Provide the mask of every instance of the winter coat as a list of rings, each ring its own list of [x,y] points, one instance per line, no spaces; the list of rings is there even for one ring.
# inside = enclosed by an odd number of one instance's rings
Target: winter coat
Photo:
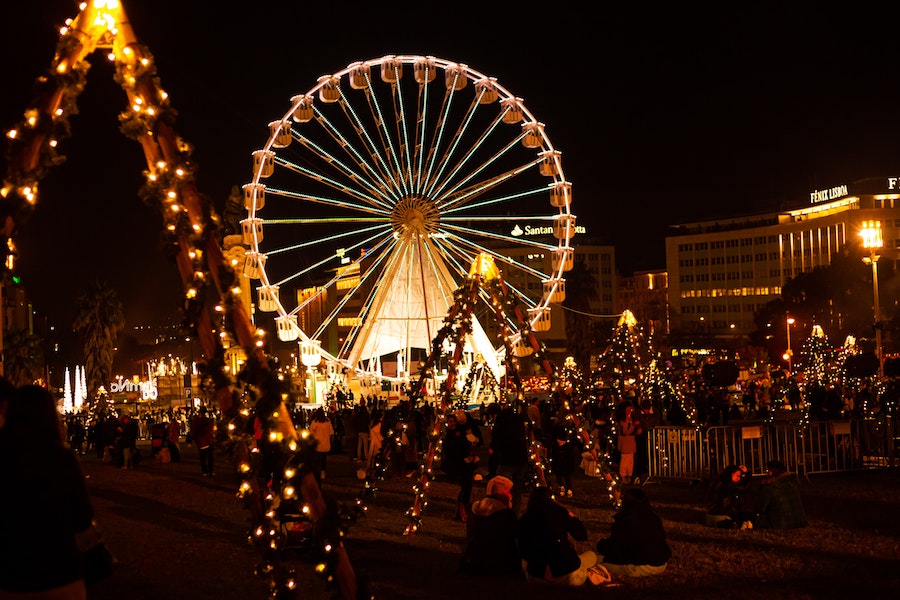
[[[660,518],[656,515],[648,501],[624,502],[622,508],[614,515],[609,537],[599,540],[596,545],[596,551],[603,557],[601,562],[619,565],[641,565],[660,566],[665,565],[671,556],[671,550],[666,541],[666,535]]]
[[[518,521],[514,512],[510,507],[508,498],[503,496],[487,496],[473,503],[466,525],[466,541],[460,563],[460,572],[477,575],[497,575],[521,577],[522,573],[521,562],[517,542]]]
[[[191,436],[198,448],[202,449],[211,446],[215,442],[214,435],[215,427],[214,422],[207,414],[202,413],[195,416],[192,421]]]
[[[529,444],[527,424],[524,415],[507,406],[499,412],[495,419],[491,435],[490,450],[497,464],[502,465],[522,466],[527,463],[529,455]]]
[[[472,445],[466,437],[468,430],[465,426],[458,425],[453,429],[447,429],[443,438],[441,468],[450,480],[458,480],[474,471],[475,465],[471,460],[472,452]]]
[[[576,466],[575,457],[575,449],[570,440],[554,440],[551,447],[552,467],[552,472],[561,475],[573,475]]]
[[[796,475],[790,472],[785,472],[764,482],[761,486],[757,497],[757,515],[753,526],[761,528],[785,529],[805,527],[807,522],[800,494],[798,481]]]
[[[329,453],[331,450],[331,438],[334,434],[334,430],[330,419],[326,418],[323,420],[313,420],[309,427],[310,434],[315,439],[316,443],[315,450],[320,453]]]
[[[537,488],[532,494],[542,494],[539,498],[530,498],[525,512],[519,520],[518,542],[522,558],[526,561],[528,574],[534,578],[545,579],[549,571],[549,575],[556,578],[569,574],[580,568],[581,562],[579,555],[569,537],[582,542],[587,540],[587,531],[582,521],[572,514],[563,506],[552,499],[547,488]]]

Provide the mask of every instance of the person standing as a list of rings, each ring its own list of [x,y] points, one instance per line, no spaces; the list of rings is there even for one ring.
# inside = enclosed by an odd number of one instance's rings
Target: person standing
[[[357,433],[357,459],[368,464],[370,455],[370,438],[371,420],[369,412],[366,406],[366,400],[361,397],[359,405],[355,407],[353,419]]]
[[[116,447],[122,454],[122,470],[133,469],[135,465],[133,456],[136,446],[138,434],[138,424],[129,414],[123,413],[120,419],[120,424],[117,430]]]
[[[211,477],[215,475],[214,470],[214,441],[215,424],[212,418],[208,414],[208,410],[205,406],[201,406],[198,413],[193,418],[191,424],[191,436],[198,449],[199,454],[201,471],[204,477]]]
[[[619,469],[619,475],[624,483],[631,484],[634,470],[634,459],[637,448],[636,435],[639,429],[639,423],[634,416],[634,407],[631,403],[626,401],[619,405],[617,412],[617,447],[620,456]]]
[[[374,410],[369,418],[370,424],[368,439],[369,443],[369,447],[367,451],[367,472],[372,474],[375,464],[376,458],[381,450],[384,440],[382,427],[383,415],[380,410]]]
[[[3,483],[3,492],[0,496],[0,582],[0,597],[83,600],[87,597],[84,567],[79,549],[78,534],[91,530],[94,513],[77,457],[60,436],[59,418],[55,400],[49,390],[36,385],[27,385],[16,390],[8,400],[5,425],[0,430],[0,479]]]
[[[169,449],[171,462],[180,462],[180,446],[179,446],[181,431],[181,424],[177,416],[173,414],[168,423],[166,428],[167,448]]]
[[[463,411],[446,414],[446,426],[442,443],[442,454],[441,467],[448,479],[459,485],[455,514],[453,518],[456,521],[466,522],[467,520],[476,463],[472,452],[473,448],[472,442],[468,438],[468,429],[465,424],[468,419]]]
[[[327,457],[330,452],[332,447],[331,440],[334,435],[334,428],[329,418],[321,406],[314,413],[309,426],[309,431],[315,442],[316,465],[313,471],[318,481],[324,480],[326,476]]]
[[[356,462],[358,454],[358,433],[354,420],[353,407],[347,406],[340,412],[340,417],[344,431],[344,447],[351,462]]]
[[[553,445],[550,450],[551,460],[551,471],[554,476],[559,487],[560,498],[565,497],[571,498],[573,496],[572,483],[572,476],[575,470],[575,449],[573,444],[570,439],[570,433],[565,427],[557,425],[555,439]]]
[[[500,474],[512,480],[511,506],[516,516],[520,514],[521,504],[526,474],[528,470],[529,452],[530,441],[527,421],[525,415],[509,404],[505,404],[495,417],[491,433],[489,446],[491,475]]]

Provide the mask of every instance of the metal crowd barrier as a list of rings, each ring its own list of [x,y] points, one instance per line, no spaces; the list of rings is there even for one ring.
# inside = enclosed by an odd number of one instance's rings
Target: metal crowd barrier
[[[900,466],[897,448],[898,440],[898,418],[893,417],[844,421],[813,421],[802,424],[790,421],[782,421],[701,428],[662,426],[653,428],[648,435],[648,448],[650,477],[698,480],[710,480],[730,464],[745,464],[753,475],[766,474],[766,464],[771,460],[782,460],[788,469],[806,477],[810,474],[893,467]]]

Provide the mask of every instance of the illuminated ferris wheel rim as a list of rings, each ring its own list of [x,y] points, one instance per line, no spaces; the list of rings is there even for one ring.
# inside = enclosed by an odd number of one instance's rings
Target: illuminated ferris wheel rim
[[[421,86],[430,84],[440,71],[444,71],[447,88],[451,85],[448,74],[465,80],[456,90],[462,89],[470,82],[474,83],[477,94],[497,94],[489,103],[499,102],[505,112],[512,110],[517,112],[519,123],[540,139],[538,156],[553,163],[553,183],[546,185],[549,191],[559,190],[566,200],[560,204],[552,204],[560,210],[557,218],[564,218],[563,228],[564,234],[552,249],[561,253],[544,285],[547,290],[534,310],[529,309],[528,327],[533,327],[543,311],[548,311],[551,299],[558,288],[564,290],[563,275],[573,252],[570,243],[574,230],[574,217],[570,210],[571,184],[566,181],[562,167],[560,153],[554,147],[544,129],[544,124],[538,121],[521,99],[490,77],[461,63],[431,56],[413,55],[387,55],[380,58],[354,62],[343,69],[330,75],[322,75],[308,92],[291,97],[291,107],[280,119],[269,124],[270,134],[264,146],[256,152],[273,156],[280,135],[284,131],[290,132],[298,111],[311,108],[328,88],[335,89],[342,98],[341,82],[351,79],[350,87],[356,90],[375,85],[375,76],[370,72],[381,69],[381,82],[398,84],[401,77],[409,76],[401,71],[405,65],[412,65],[417,83]],[[316,343],[296,322],[296,311],[287,311],[277,296],[277,286],[273,286],[265,269],[260,268],[260,292],[275,290],[278,318],[285,321],[294,329],[302,345]],[[253,177],[250,184],[244,186],[245,200],[250,220],[257,219],[258,204],[257,196],[265,191],[263,168],[254,168]],[[396,203],[391,213],[391,219],[410,224],[410,213],[421,216],[415,207],[417,196],[409,193]],[[434,224],[440,217],[422,220],[417,225],[419,234],[425,239],[438,238],[443,235],[435,230]],[[354,365],[345,363],[343,359],[319,347],[317,352],[327,360],[341,363],[360,374],[368,373]],[[255,229],[251,234],[251,251],[247,254],[254,255],[254,260],[265,262],[265,255],[259,251],[259,239]],[[517,343],[522,335],[517,330],[510,338],[511,343]],[[366,77],[363,85],[354,85],[354,77]],[[405,212],[398,216],[398,208],[405,203]],[[420,78],[423,69],[426,75]]]

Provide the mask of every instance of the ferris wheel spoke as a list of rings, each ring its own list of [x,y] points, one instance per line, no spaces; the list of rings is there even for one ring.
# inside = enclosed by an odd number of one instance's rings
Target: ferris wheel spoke
[[[330,291],[336,289],[337,283],[343,278],[343,273],[338,271],[331,279],[319,287],[302,302],[298,304],[298,306],[292,314],[296,314],[304,309],[312,303],[320,299]],[[321,336],[323,332],[328,326],[335,319],[341,308],[352,299],[356,290],[360,289],[358,285],[351,292],[346,295],[339,307],[335,308],[329,316],[324,319],[320,328],[315,331],[311,337],[315,339]],[[375,253],[384,246],[392,242],[393,238],[384,238],[378,245],[367,252],[365,256],[360,258],[359,261]],[[375,260],[373,264],[377,266],[389,254],[383,251]],[[369,270],[366,274],[360,281],[364,281],[370,278],[378,270]]]
[[[391,245],[379,254],[372,268],[367,271],[367,278],[374,274],[375,280],[359,314],[359,319],[352,327],[342,346],[341,353],[349,357],[350,364],[356,364],[360,359],[353,355],[351,349],[355,347],[359,339],[364,335],[377,337],[380,333],[371,326],[375,319],[369,319],[370,316],[379,314],[386,300],[386,296],[382,292],[385,282],[392,282],[396,277],[403,253],[401,242],[395,239]],[[357,286],[357,290],[363,286]]]
[[[366,97],[370,105],[370,109],[377,124],[376,129],[379,135],[385,157],[389,158],[390,166],[386,165],[397,188],[405,195],[410,195],[409,182],[401,165],[405,136],[403,135],[405,128],[402,118],[402,88],[396,83],[402,76],[397,66],[393,66],[393,73],[394,83],[390,84],[395,126],[397,130],[395,134],[390,132],[386,118],[376,95],[371,87],[367,91]],[[400,148],[395,147],[394,139]]]
[[[444,162],[438,159],[444,136],[444,126],[447,121],[453,102],[455,91],[452,87],[448,87],[444,95],[441,109],[432,134],[426,161],[427,167],[427,174],[420,193],[427,194],[428,190],[440,179],[440,174],[443,168]]]
[[[425,63],[424,81],[418,85],[418,90],[416,108],[416,118],[414,139],[415,143],[415,149],[413,153],[414,165],[411,171],[412,188],[416,193],[420,193],[426,177],[425,170],[426,159],[425,144],[429,112],[428,107],[428,100],[433,67],[430,63]]]
[[[466,247],[472,249],[473,256],[480,253],[486,253],[494,257],[494,261],[516,267],[520,271],[527,273],[535,277],[546,277],[544,273],[520,262],[516,261],[493,249],[476,243],[469,239],[463,237],[448,235],[448,239],[453,241],[460,247]],[[549,251],[551,247],[542,246]]]
[[[330,314],[324,319],[322,325],[315,331],[315,337],[320,338],[324,333],[328,325],[336,321],[343,308],[355,297],[357,292],[362,289],[362,285],[357,285],[340,300]],[[361,284],[375,275],[379,271],[378,267],[384,258],[390,255],[390,251],[383,251],[375,261],[374,265],[376,268],[370,269],[360,279]],[[328,288],[335,287],[337,283],[341,278],[341,274],[337,274],[327,285]]]
[[[445,257],[451,262],[459,275],[464,278],[468,275],[468,268],[477,253],[467,252],[458,245],[450,244],[442,244]],[[514,295],[521,303],[530,308],[536,305],[535,301],[516,286],[506,279],[504,282],[508,291]],[[486,305],[490,305],[494,302],[488,291],[482,288],[478,292],[480,297]],[[512,315],[505,315],[508,327],[517,325],[512,319]]]
[[[498,114],[493,120],[469,146],[444,179],[429,190],[429,194],[440,201],[447,196],[476,177],[482,172],[517,146],[517,142],[521,140],[524,134],[510,141],[466,176],[455,181],[457,177],[485,145],[487,141],[503,122]],[[468,126],[468,121],[454,135],[454,142],[447,155],[448,160],[452,155],[456,154]],[[473,101],[469,115],[470,119],[474,117],[475,110],[479,105],[477,99]],[[454,180],[453,186],[448,190],[447,189]]]
[[[439,207],[448,215],[463,211],[469,211],[473,209],[500,204],[509,204],[520,199],[534,197],[547,194],[548,190],[546,186],[523,190],[501,196],[486,199],[479,202],[470,201],[500,185],[518,173],[507,173],[471,188],[455,197],[448,203],[443,204]]]
[[[390,212],[390,208],[372,198],[372,203],[365,202],[361,204],[340,198],[309,194],[303,194],[284,189],[273,187],[267,187],[267,193],[270,195],[301,202],[324,205],[372,215],[381,215],[380,219],[388,218]]]
[[[331,138],[359,167],[363,172],[368,174],[372,182],[377,183],[379,191],[396,201],[399,197],[396,190],[396,186],[389,181],[390,174],[384,171],[384,159],[378,153],[374,146],[369,146],[368,150],[371,162],[363,156],[363,153],[326,117],[318,107],[316,111],[317,121]],[[347,102],[343,101],[340,106],[345,107]]]
[[[477,99],[473,99],[459,125],[450,137],[449,141],[429,186],[425,190],[425,194],[434,197],[439,197],[439,189],[443,189],[473,153],[478,144],[484,140],[484,135],[478,138],[468,150],[462,154],[455,167],[449,166],[454,156],[459,156],[461,146],[474,116],[479,105]],[[496,119],[489,129],[494,127],[500,122]],[[444,175],[449,167],[449,174]]]
[[[370,73],[366,70],[365,79],[367,84],[364,90],[365,97],[369,112],[375,124],[375,129],[381,144],[381,150],[369,134],[363,123],[361,118],[346,95],[342,93],[340,105],[347,119],[351,124],[357,136],[366,148],[374,164],[378,166],[379,179],[385,185],[389,184],[398,196],[408,193],[398,180],[400,168],[392,167],[390,163],[394,153],[390,143],[390,137],[385,136],[384,118],[377,97],[374,93]]]
[[[272,257],[291,252],[297,252],[320,244],[324,241],[332,241],[356,236],[355,234],[376,230],[378,233],[344,248],[344,255],[361,248],[366,248],[371,242],[376,242],[375,249],[391,239],[390,231],[386,232],[384,227],[362,229],[349,233],[332,235],[325,238],[318,238],[307,242],[271,249],[266,252],[267,257]],[[340,260],[342,255],[335,253],[324,258],[303,269],[299,270],[279,281],[276,285],[281,285],[306,275],[335,260]],[[375,241],[382,238],[380,242]]]

